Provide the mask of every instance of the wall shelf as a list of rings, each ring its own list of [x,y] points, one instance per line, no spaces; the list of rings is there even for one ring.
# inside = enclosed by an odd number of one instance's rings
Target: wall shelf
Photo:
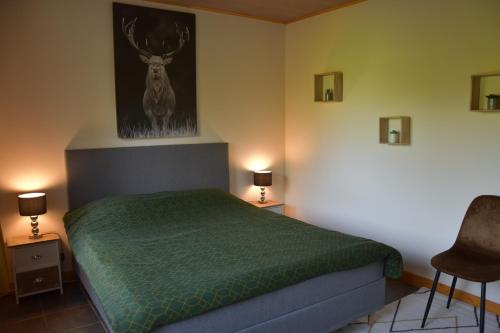
[[[488,73],[478,74],[471,76],[471,91],[470,110],[473,112],[482,112],[486,113],[491,112],[500,112],[500,108],[492,109],[487,108],[486,96],[490,94],[495,94],[500,95],[500,72],[492,72]]]
[[[381,117],[379,120],[379,143],[383,144],[394,145],[411,145],[411,118],[404,116],[394,116],[392,117]],[[389,136],[390,130],[395,130],[399,132],[399,139],[395,142],[390,142]]]
[[[332,102],[341,102],[343,99],[343,72],[328,72],[314,75],[314,102],[323,102],[327,103]],[[328,90],[332,90],[330,94],[326,94]]]

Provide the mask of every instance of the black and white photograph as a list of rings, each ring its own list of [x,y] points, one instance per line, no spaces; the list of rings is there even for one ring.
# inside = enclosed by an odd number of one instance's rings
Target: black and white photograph
[[[113,3],[116,102],[118,137],[123,138],[142,138],[195,136],[197,132],[196,64],[195,33],[195,14]]]

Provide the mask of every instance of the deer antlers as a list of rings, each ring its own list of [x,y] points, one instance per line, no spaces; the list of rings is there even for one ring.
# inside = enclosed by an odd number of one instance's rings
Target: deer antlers
[[[177,23],[175,23],[176,29],[176,31],[179,37],[179,41],[178,46],[176,49],[163,54],[161,58],[169,58],[173,56],[179,52],[183,47],[186,41],[189,41],[190,37],[190,33],[188,28],[186,26],[184,31],[180,31],[179,27]]]
[[[122,30],[129,42],[135,49],[139,51],[140,54],[149,58],[149,57],[153,55],[149,52],[145,50],[140,48],[138,43],[135,41],[134,37],[135,29],[135,25],[137,20],[137,16],[135,19],[125,24],[125,20],[126,19],[122,18]]]
[[[134,36],[137,17],[131,21],[125,24],[125,18],[122,18],[122,30],[125,36],[128,40],[131,45],[141,54],[149,58],[154,54],[146,50],[142,49],[139,45],[135,40]],[[187,25],[183,31],[180,30],[178,24],[175,22],[176,32],[179,38],[178,47],[175,49],[162,54],[161,57],[164,59],[172,57],[179,52],[183,48],[185,43],[190,40],[190,33]],[[145,41],[146,46],[148,46],[148,40]],[[162,44],[164,47],[164,40]]]

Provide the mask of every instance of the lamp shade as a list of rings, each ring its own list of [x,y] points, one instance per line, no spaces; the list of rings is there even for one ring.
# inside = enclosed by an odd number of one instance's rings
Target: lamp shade
[[[270,171],[254,171],[254,185],[257,186],[271,186],[272,184],[272,172]]]
[[[36,216],[44,214],[47,210],[46,203],[46,197],[45,193],[28,193],[26,194],[22,194],[18,196],[19,212],[21,216]]]

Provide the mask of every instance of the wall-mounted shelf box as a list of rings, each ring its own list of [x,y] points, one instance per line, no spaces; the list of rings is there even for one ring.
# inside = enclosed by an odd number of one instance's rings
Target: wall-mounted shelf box
[[[396,116],[394,117],[381,117],[379,120],[379,143],[383,144],[396,145],[411,145],[411,118],[403,116]],[[389,132],[392,130],[397,130],[399,133],[399,141],[394,143],[389,143]]]
[[[488,73],[473,75],[471,77],[471,96],[470,107],[471,111],[476,112],[500,112],[500,108],[492,109],[488,109],[487,106],[486,96],[490,94],[495,94],[500,95],[500,72],[492,72]]]
[[[343,72],[328,72],[314,75],[314,102],[341,102],[343,99]],[[327,99],[327,90],[331,88],[332,92]]]

